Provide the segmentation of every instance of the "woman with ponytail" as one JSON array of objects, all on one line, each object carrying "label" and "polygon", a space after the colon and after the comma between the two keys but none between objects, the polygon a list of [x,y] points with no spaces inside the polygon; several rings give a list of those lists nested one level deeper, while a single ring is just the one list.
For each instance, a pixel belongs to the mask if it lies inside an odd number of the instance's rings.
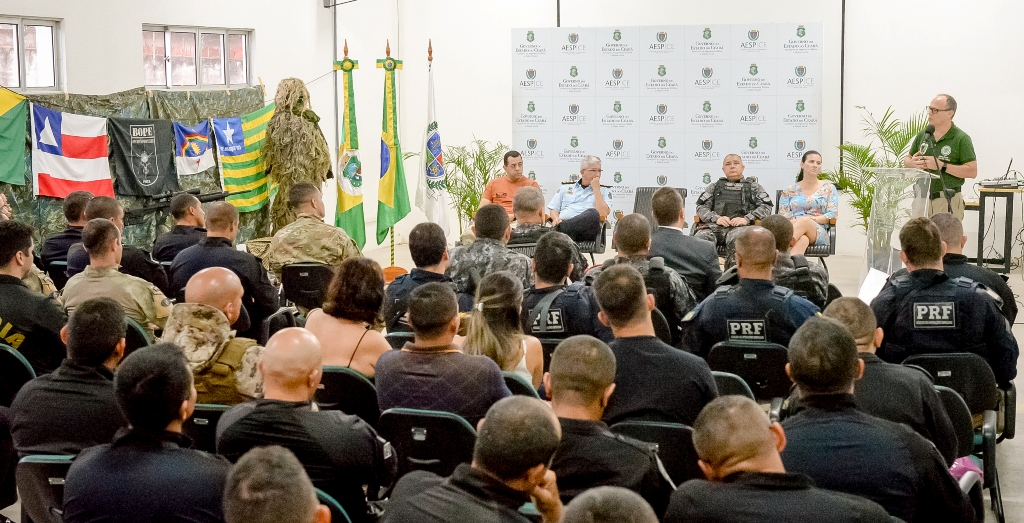
[{"label": "woman with ponytail", "polygon": [[496,362],[501,369],[518,375],[530,382],[536,389],[540,386],[543,373],[543,350],[538,338],[524,335],[520,325],[520,314],[523,297],[523,288],[520,279],[508,271],[498,271],[484,277],[477,287],[475,304],[469,319],[467,334],[462,347],[465,354],[484,355]]},{"label": "woman with ponytail", "polygon": [[830,182],[818,178],[821,171],[821,155],[816,151],[806,151],[801,160],[801,169],[796,179],[796,183],[783,190],[779,202],[779,213],[792,221],[794,230],[794,240],[789,253],[796,255],[803,255],[810,244],[827,244],[826,224],[837,217],[838,194],[834,185]]}]

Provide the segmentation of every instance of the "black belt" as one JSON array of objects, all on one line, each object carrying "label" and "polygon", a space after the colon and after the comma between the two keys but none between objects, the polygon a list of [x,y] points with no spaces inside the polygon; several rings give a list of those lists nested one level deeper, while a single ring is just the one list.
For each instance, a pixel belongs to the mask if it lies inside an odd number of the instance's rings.
[{"label": "black belt", "polygon": [[[945,198],[942,191],[936,191],[930,193],[930,199],[934,200],[940,198]],[[951,198],[956,194],[961,192],[961,188],[952,188],[948,190],[953,191],[949,198]]]}]

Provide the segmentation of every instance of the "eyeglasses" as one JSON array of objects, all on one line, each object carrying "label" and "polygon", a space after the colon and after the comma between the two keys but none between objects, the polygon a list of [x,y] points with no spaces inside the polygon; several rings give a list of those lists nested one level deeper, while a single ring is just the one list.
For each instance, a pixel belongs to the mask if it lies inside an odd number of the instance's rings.
[{"label": "eyeglasses", "polygon": [[597,172],[599,173],[603,172],[603,169],[586,169],[583,171],[588,172]]},{"label": "eyeglasses", "polygon": [[934,115],[940,112],[943,112],[950,111],[953,109],[938,109],[930,106],[926,106],[926,110],[931,114]]}]

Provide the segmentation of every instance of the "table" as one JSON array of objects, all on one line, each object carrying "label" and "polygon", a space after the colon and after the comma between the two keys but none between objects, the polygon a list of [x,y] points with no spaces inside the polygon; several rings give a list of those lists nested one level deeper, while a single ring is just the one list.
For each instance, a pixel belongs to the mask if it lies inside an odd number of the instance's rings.
[{"label": "table", "polygon": [[[989,263],[994,263],[1000,266],[989,268],[998,273],[1010,273],[1012,259],[1011,252],[1013,244],[1013,224],[1014,196],[1024,193],[1024,189],[983,188],[979,188],[979,199],[976,204],[979,213],[978,238],[978,249],[976,258],[969,258],[969,261],[975,261],[978,266],[984,266]],[[983,255],[987,204],[985,200],[1000,198],[1005,200],[1004,250],[1001,258],[984,259]],[[975,204],[965,202],[965,210],[971,210],[975,208]]]}]

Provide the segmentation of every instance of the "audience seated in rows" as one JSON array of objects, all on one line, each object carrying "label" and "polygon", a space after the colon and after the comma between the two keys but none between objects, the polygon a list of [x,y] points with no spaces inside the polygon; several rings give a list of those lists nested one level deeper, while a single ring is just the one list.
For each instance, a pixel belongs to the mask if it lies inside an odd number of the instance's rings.
[{"label": "audience seated in rows", "polygon": [[858,408],[873,416],[906,425],[933,443],[950,466],[957,457],[957,437],[951,422],[929,376],[917,370],[901,365],[883,362],[875,353],[884,336],[883,330],[877,327],[876,319],[870,307],[858,298],[842,297],[832,302],[823,312],[823,316],[833,319],[847,328],[856,343],[859,357],[864,363],[863,375],[856,383],[854,393]]},{"label": "audience seated in rows", "polygon": [[240,336],[256,339],[263,320],[278,309],[278,291],[271,283],[268,276],[259,259],[249,253],[237,251],[233,245],[239,230],[239,213],[233,205],[227,202],[213,202],[206,211],[207,237],[197,244],[182,251],[176,256],[170,269],[171,284],[179,301],[184,298],[182,292],[191,277],[201,270],[210,267],[224,267],[233,271],[240,278],[244,291],[243,302],[249,321],[248,328],[237,327]]},{"label": "audience seated in rows", "polygon": [[280,446],[255,447],[245,454],[236,462],[228,476],[223,497],[224,523],[331,523],[331,510],[318,501],[315,488],[300,462],[292,452]]},{"label": "audience seated in rows", "polygon": [[[407,319],[409,294],[418,286],[431,282],[451,283],[453,289],[457,289],[452,279],[445,275],[450,261],[446,237],[443,229],[437,223],[423,222],[413,227],[408,238],[410,255],[415,266],[409,273],[397,276],[387,287],[383,313],[383,318],[388,333],[401,332],[411,332]],[[472,307],[474,297],[470,294],[459,294],[459,312],[468,312]]]},{"label": "audience seated in rows", "polygon": [[[694,424],[693,442],[700,459],[698,463],[708,480],[695,479],[685,483],[673,494],[663,521],[667,523],[686,523],[694,521],[713,523],[756,523],[774,521],[801,523],[887,523],[891,520],[883,507],[871,501],[852,495],[817,488],[812,480],[805,475],[789,472],[779,456],[787,447],[787,435],[780,423],[772,423],[761,407],[748,398],[731,394],[714,400],[703,409]],[[825,465],[842,465],[828,461]]]},{"label": "audience seated in rows", "polygon": [[17,350],[27,359],[38,376],[47,373],[57,368],[66,355],[66,349],[61,337],[61,330],[67,322],[67,316],[57,300],[32,291],[21,281],[33,269],[33,229],[29,226],[15,221],[0,221],[0,330],[0,342]]},{"label": "audience seated in rows", "polygon": [[[513,199],[513,207],[516,226],[512,230],[507,245],[513,245],[537,243],[544,236],[555,230],[545,223],[545,205],[543,193],[536,187],[523,187],[517,191]],[[577,244],[570,239],[571,245],[571,256],[572,270],[569,275],[570,280],[575,281],[581,280],[588,265]]]},{"label": "audience seated in rows", "polygon": [[772,271],[778,254],[775,237],[765,228],[757,226],[744,226],[736,233],[735,250],[737,269],[740,279],[738,284],[719,288],[695,308],[684,320],[685,349],[705,359],[716,343],[724,341],[754,341],[771,342],[786,346],[794,332],[808,318],[819,312],[819,308],[809,301],[794,294],[792,290],[772,284]]},{"label": "audience seated in rows", "polygon": [[288,191],[287,207],[298,216],[294,221],[276,232],[267,251],[263,256],[263,265],[280,280],[282,276],[282,267],[293,263],[312,262],[335,266],[348,259],[363,256],[353,239],[341,228],[325,223],[326,209],[320,189],[310,183],[303,182],[293,185]]},{"label": "audience seated in rows", "polygon": [[707,363],[695,356],[670,346],[656,337],[651,315],[655,307],[654,297],[648,293],[641,275],[631,264],[619,264],[603,269],[594,286],[600,308],[599,317],[601,322],[610,326],[615,338],[610,345],[616,360],[615,388],[602,419],[610,425],[627,420],[660,421],[691,425],[703,407],[718,395],[716,385]]},{"label": "audience seated in rows", "polygon": [[561,499],[566,504],[589,488],[608,485],[624,487],[641,494],[658,515],[663,513],[674,486],[658,460],[657,446],[612,433],[601,419],[615,389],[616,363],[615,355],[607,345],[593,337],[582,335],[572,337],[560,343],[552,355],[549,373],[545,375],[545,389],[551,399],[551,406],[558,418],[562,431],[561,442],[550,467],[557,474]]},{"label": "audience seated in rows", "polygon": [[870,304],[885,335],[876,353],[882,360],[892,363],[900,363],[909,356],[924,353],[972,352],[988,361],[999,387],[1007,388],[1017,373],[1018,344],[996,302],[984,286],[970,280],[950,278],[944,271],[943,258],[946,249],[938,228],[930,219],[921,217],[909,220],[898,234],[901,247],[900,257],[910,273],[890,278],[889,283]]},{"label": "audience seated in rows", "polygon": [[506,246],[511,233],[508,215],[500,205],[490,204],[480,208],[475,216],[472,231],[476,238],[471,244],[459,246],[451,250],[449,266],[446,271],[446,275],[452,278],[456,285],[459,293],[475,294],[475,290],[480,278],[488,274],[502,270],[511,271],[521,282],[524,289],[533,284],[530,266],[530,260],[527,256],[510,250]]},{"label": "audience seated in rows", "polygon": [[540,400],[523,396],[514,396],[495,403],[477,425],[478,433],[471,464],[460,464],[448,479],[426,471],[413,471],[402,477],[395,486],[383,522],[456,523],[472,521],[529,522],[528,518],[517,510],[530,500],[534,503],[543,523],[560,523],[563,506],[559,498],[555,472],[548,467],[558,447],[561,434],[558,420],[550,408]]},{"label": "audience seated in rows", "polygon": [[[119,269],[122,273],[140,278],[156,286],[167,295],[173,295],[172,289],[169,285],[167,276],[162,266],[153,260],[149,252],[126,244],[123,248],[123,253]],[[101,218],[110,220],[120,231],[124,231],[124,209],[121,203],[113,197],[99,196],[91,199],[86,205],[85,217],[87,222]],[[66,275],[70,278],[83,271],[90,262],[90,258],[83,243],[76,243],[70,247],[67,253],[67,268]]]},{"label": "audience seated in rows", "polygon": [[713,242],[685,234],[686,220],[683,198],[675,188],[663,187],[654,193],[652,200],[653,217],[659,227],[652,233],[649,257],[662,257],[665,265],[679,274],[693,291],[698,302],[703,300],[715,290],[717,280],[722,276],[716,246]]},{"label": "audience seated in rows", "polygon": [[[566,234],[553,231],[538,240],[532,266],[535,284],[524,291],[521,321],[523,332],[545,338],[563,339],[574,335],[587,334],[609,343],[613,338],[611,331],[597,319],[598,306],[592,288],[581,281],[566,285],[566,278],[574,271],[573,252],[575,244]],[[541,313],[546,305],[547,313]]]},{"label": "audience seated in rows", "polygon": [[175,305],[165,327],[161,340],[181,347],[195,378],[195,385],[200,403],[210,404],[233,405],[262,396],[262,378],[257,367],[263,349],[251,338],[239,337],[231,327],[241,314],[244,291],[241,280],[231,270],[221,267],[211,267],[199,271],[190,279],[185,289],[185,302]]},{"label": "audience seated in rows", "polygon": [[496,363],[485,356],[464,354],[453,342],[460,325],[457,303],[454,291],[446,283],[432,282],[417,287],[410,295],[408,318],[414,333],[414,342],[407,342],[402,349],[389,351],[378,358],[375,381],[379,406],[382,412],[390,408],[399,407],[445,411],[460,415],[472,424],[481,419],[495,402],[511,394]]},{"label": "audience seated in rows", "polygon": [[160,262],[172,262],[175,256],[183,250],[196,244],[206,237],[205,216],[201,203],[195,195],[188,193],[180,193],[171,198],[169,210],[175,221],[174,227],[169,231],[158,236],[154,243],[152,252],[154,259]]},{"label": "audience seated in rows", "polygon": [[130,429],[116,436],[113,442],[85,449],[73,462],[67,476],[64,490],[63,521],[69,523],[108,521],[148,523],[156,521],[188,521],[196,523],[217,523],[223,521],[222,498],[230,464],[224,458],[188,448],[190,440],[181,433],[183,424],[193,413],[196,402],[196,391],[192,384],[192,375],[179,348],[168,342],[138,349],[123,360],[116,373],[115,392],[118,404],[128,420]]},{"label": "audience seated in rows", "polygon": [[73,191],[67,195],[62,203],[62,210],[67,223],[67,228],[63,231],[50,237],[45,240],[41,249],[40,257],[44,268],[48,268],[53,261],[67,261],[68,251],[73,244],[82,242],[82,230],[87,222],[86,213],[87,204],[93,199],[93,194],[87,191]]},{"label": "audience seated in rows", "polygon": [[87,300],[98,297],[108,297],[119,303],[127,315],[145,329],[152,340],[155,332],[163,329],[171,310],[171,302],[157,286],[140,278],[119,272],[119,267],[124,252],[120,231],[110,220],[99,218],[89,221],[83,230],[83,241],[88,253],[90,262],[83,272],[77,274],[68,280],[62,292],[64,306],[69,313],[74,311],[77,306]]},{"label": "audience seated in rows", "polygon": [[603,486],[590,489],[573,499],[564,509],[563,523],[658,523],[659,519],[648,503],[639,495],[625,488],[610,486]]},{"label": "audience seated in rows", "polygon": [[855,381],[863,375],[864,361],[858,358],[856,343],[845,328],[833,320],[825,318],[811,318],[796,331],[789,345],[789,362],[785,369],[796,385],[804,410],[783,421],[788,443],[781,456],[786,470],[807,475],[820,487],[863,497],[881,504],[890,515],[909,523],[942,521],[949,522],[974,522],[974,511],[955,479],[950,475],[946,462],[932,443],[905,425],[874,417],[858,409],[853,395]]},{"label": "audience seated in rows", "polygon": [[280,445],[292,451],[302,464],[315,485],[339,501],[354,522],[366,521],[367,507],[362,485],[390,487],[396,468],[393,449],[367,423],[355,416],[336,411],[313,411],[311,402],[322,378],[322,353],[320,343],[314,335],[302,328],[287,328],[273,334],[260,361],[260,371],[264,377],[264,399],[238,405],[223,415],[217,426],[217,452],[234,462],[253,448],[271,445]]},{"label": "audience seated in rows", "polygon": [[33,454],[76,454],[88,447],[110,442],[117,431],[127,424],[115,401],[114,370],[124,355],[126,326],[124,310],[110,298],[95,298],[84,302],[78,307],[60,333],[67,346],[67,357],[53,373],[40,376],[26,383],[17,394],[11,406],[11,432],[16,449],[21,456]]},{"label": "audience seated in rows", "polygon": [[328,288],[323,308],[310,311],[305,327],[319,339],[324,352],[322,366],[339,366],[353,369],[370,378],[374,377],[377,359],[392,348],[381,333],[373,329],[379,318],[384,299],[384,278],[379,264],[368,258],[357,257],[344,260],[337,268]]},{"label": "audience seated in rows", "polygon": [[520,323],[523,295],[523,287],[518,279],[509,271],[500,271],[484,276],[477,288],[474,308],[470,316],[466,337],[462,344],[463,352],[472,355],[484,355],[496,363],[502,370],[512,372],[538,388],[543,376],[543,348],[536,337],[523,334]]},{"label": "audience seated in rows", "polygon": [[641,214],[633,213],[617,221],[613,235],[613,241],[618,251],[618,256],[608,260],[601,266],[588,271],[586,278],[588,282],[594,282],[601,272],[614,265],[623,264],[633,266],[641,274],[648,291],[654,295],[655,306],[667,319],[671,332],[673,345],[679,346],[681,339],[680,322],[697,303],[694,293],[678,273],[666,266],[662,258],[647,259],[651,244],[651,229],[649,221]]}]

